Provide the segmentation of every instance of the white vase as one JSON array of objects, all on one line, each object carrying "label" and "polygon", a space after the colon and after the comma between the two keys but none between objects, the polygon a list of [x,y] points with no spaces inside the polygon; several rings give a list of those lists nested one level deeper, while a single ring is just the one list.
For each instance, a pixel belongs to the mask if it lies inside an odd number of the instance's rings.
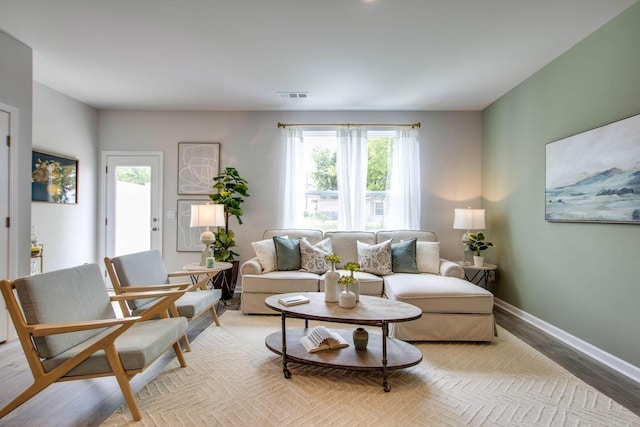
[{"label": "white vase", "polygon": [[482,256],[475,256],[475,254],[473,258],[474,260],[474,266],[477,267],[483,267],[484,263],[484,257]]},{"label": "white vase", "polygon": [[351,286],[351,290],[356,296],[356,302],[360,301],[359,300],[360,292],[360,284],[359,280],[354,278],[353,284]]},{"label": "white vase", "polygon": [[343,308],[351,308],[355,307],[356,303],[356,297],[354,293],[348,290],[347,290],[340,292],[339,299],[339,306]]},{"label": "white vase", "polygon": [[325,291],[325,301],[333,303],[338,302],[339,295],[338,281],[340,274],[333,270],[325,273],[324,285]]}]

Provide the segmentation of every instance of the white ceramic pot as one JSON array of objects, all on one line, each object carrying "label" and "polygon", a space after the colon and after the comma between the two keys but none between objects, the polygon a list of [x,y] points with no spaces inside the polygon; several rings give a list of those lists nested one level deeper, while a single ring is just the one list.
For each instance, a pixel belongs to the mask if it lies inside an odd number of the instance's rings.
[{"label": "white ceramic pot", "polygon": [[360,292],[360,284],[359,279],[355,279],[354,277],[354,281],[352,285],[351,286],[351,290],[356,296],[356,302],[360,301],[359,300]]},{"label": "white ceramic pot", "polygon": [[356,303],[356,297],[354,293],[350,291],[346,290],[348,291],[342,291],[339,296],[339,306],[343,308],[351,308],[355,307]]},{"label": "white ceramic pot", "polygon": [[483,267],[484,263],[484,257],[482,256],[475,256],[473,257],[474,261],[474,266],[477,267]]},{"label": "white ceramic pot", "polygon": [[339,272],[333,271],[329,271],[325,273],[325,301],[333,303],[338,302],[339,294],[338,280],[340,276]]}]

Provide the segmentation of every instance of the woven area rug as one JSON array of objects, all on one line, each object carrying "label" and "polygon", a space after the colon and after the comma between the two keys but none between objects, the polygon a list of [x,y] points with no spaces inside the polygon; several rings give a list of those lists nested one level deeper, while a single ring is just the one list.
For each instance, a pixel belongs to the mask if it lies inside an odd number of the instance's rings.
[{"label": "woven area rug", "polygon": [[[579,425],[602,426],[640,425],[640,418],[571,374],[503,329],[493,343],[417,343],[424,357],[419,365],[389,373],[390,393],[383,392],[380,373],[328,369],[291,363],[292,379],[283,378],[280,358],[265,347],[264,338],[280,328],[279,316],[248,316],[236,311],[226,311],[221,318],[222,327],[210,326],[192,344],[192,353],[185,353],[189,367],[182,369],[174,359],[160,375],[136,395],[144,420],[132,423],[130,412],[123,406],[102,425],[107,426],[288,426],[572,426]],[[354,325],[329,324],[331,328],[354,329]],[[290,324],[302,326],[302,321],[294,320]]]}]

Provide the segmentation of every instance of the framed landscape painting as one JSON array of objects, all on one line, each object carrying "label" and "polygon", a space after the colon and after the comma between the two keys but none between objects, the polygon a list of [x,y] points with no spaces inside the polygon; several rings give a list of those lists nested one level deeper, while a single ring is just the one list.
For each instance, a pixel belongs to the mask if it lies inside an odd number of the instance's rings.
[{"label": "framed landscape painting", "polygon": [[545,220],[552,222],[591,222],[640,224],[640,114],[560,140],[546,144],[546,153]]},{"label": "framed landscape painting", "polygon": [[57,203],[66,204],[77,204],[77,196],[78,160],[74,158],[33,150],[31,166],[32,171],[31,175],[32,187],[32,201]]},{"label": "framed landscape painting", "polygon": [[213,193],[213,178],[219,174],[220,152],[220,143],[192,143],[182,142],[178,144],[178,195],[187,195],[196,194],[205,195]]}]

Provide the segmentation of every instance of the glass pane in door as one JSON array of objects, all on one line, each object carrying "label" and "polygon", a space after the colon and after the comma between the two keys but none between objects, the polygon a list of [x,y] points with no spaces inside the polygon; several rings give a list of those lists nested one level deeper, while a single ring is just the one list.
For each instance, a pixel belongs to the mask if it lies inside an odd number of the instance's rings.
[{"label": "glass pane in door", "polygon": [[145,166],[117,166],[115,172],[116,176],[115,211],[115,256],[143,251],[151,249],[151,237],[149,231],[152,227],[151,222],[151,167]]}]

